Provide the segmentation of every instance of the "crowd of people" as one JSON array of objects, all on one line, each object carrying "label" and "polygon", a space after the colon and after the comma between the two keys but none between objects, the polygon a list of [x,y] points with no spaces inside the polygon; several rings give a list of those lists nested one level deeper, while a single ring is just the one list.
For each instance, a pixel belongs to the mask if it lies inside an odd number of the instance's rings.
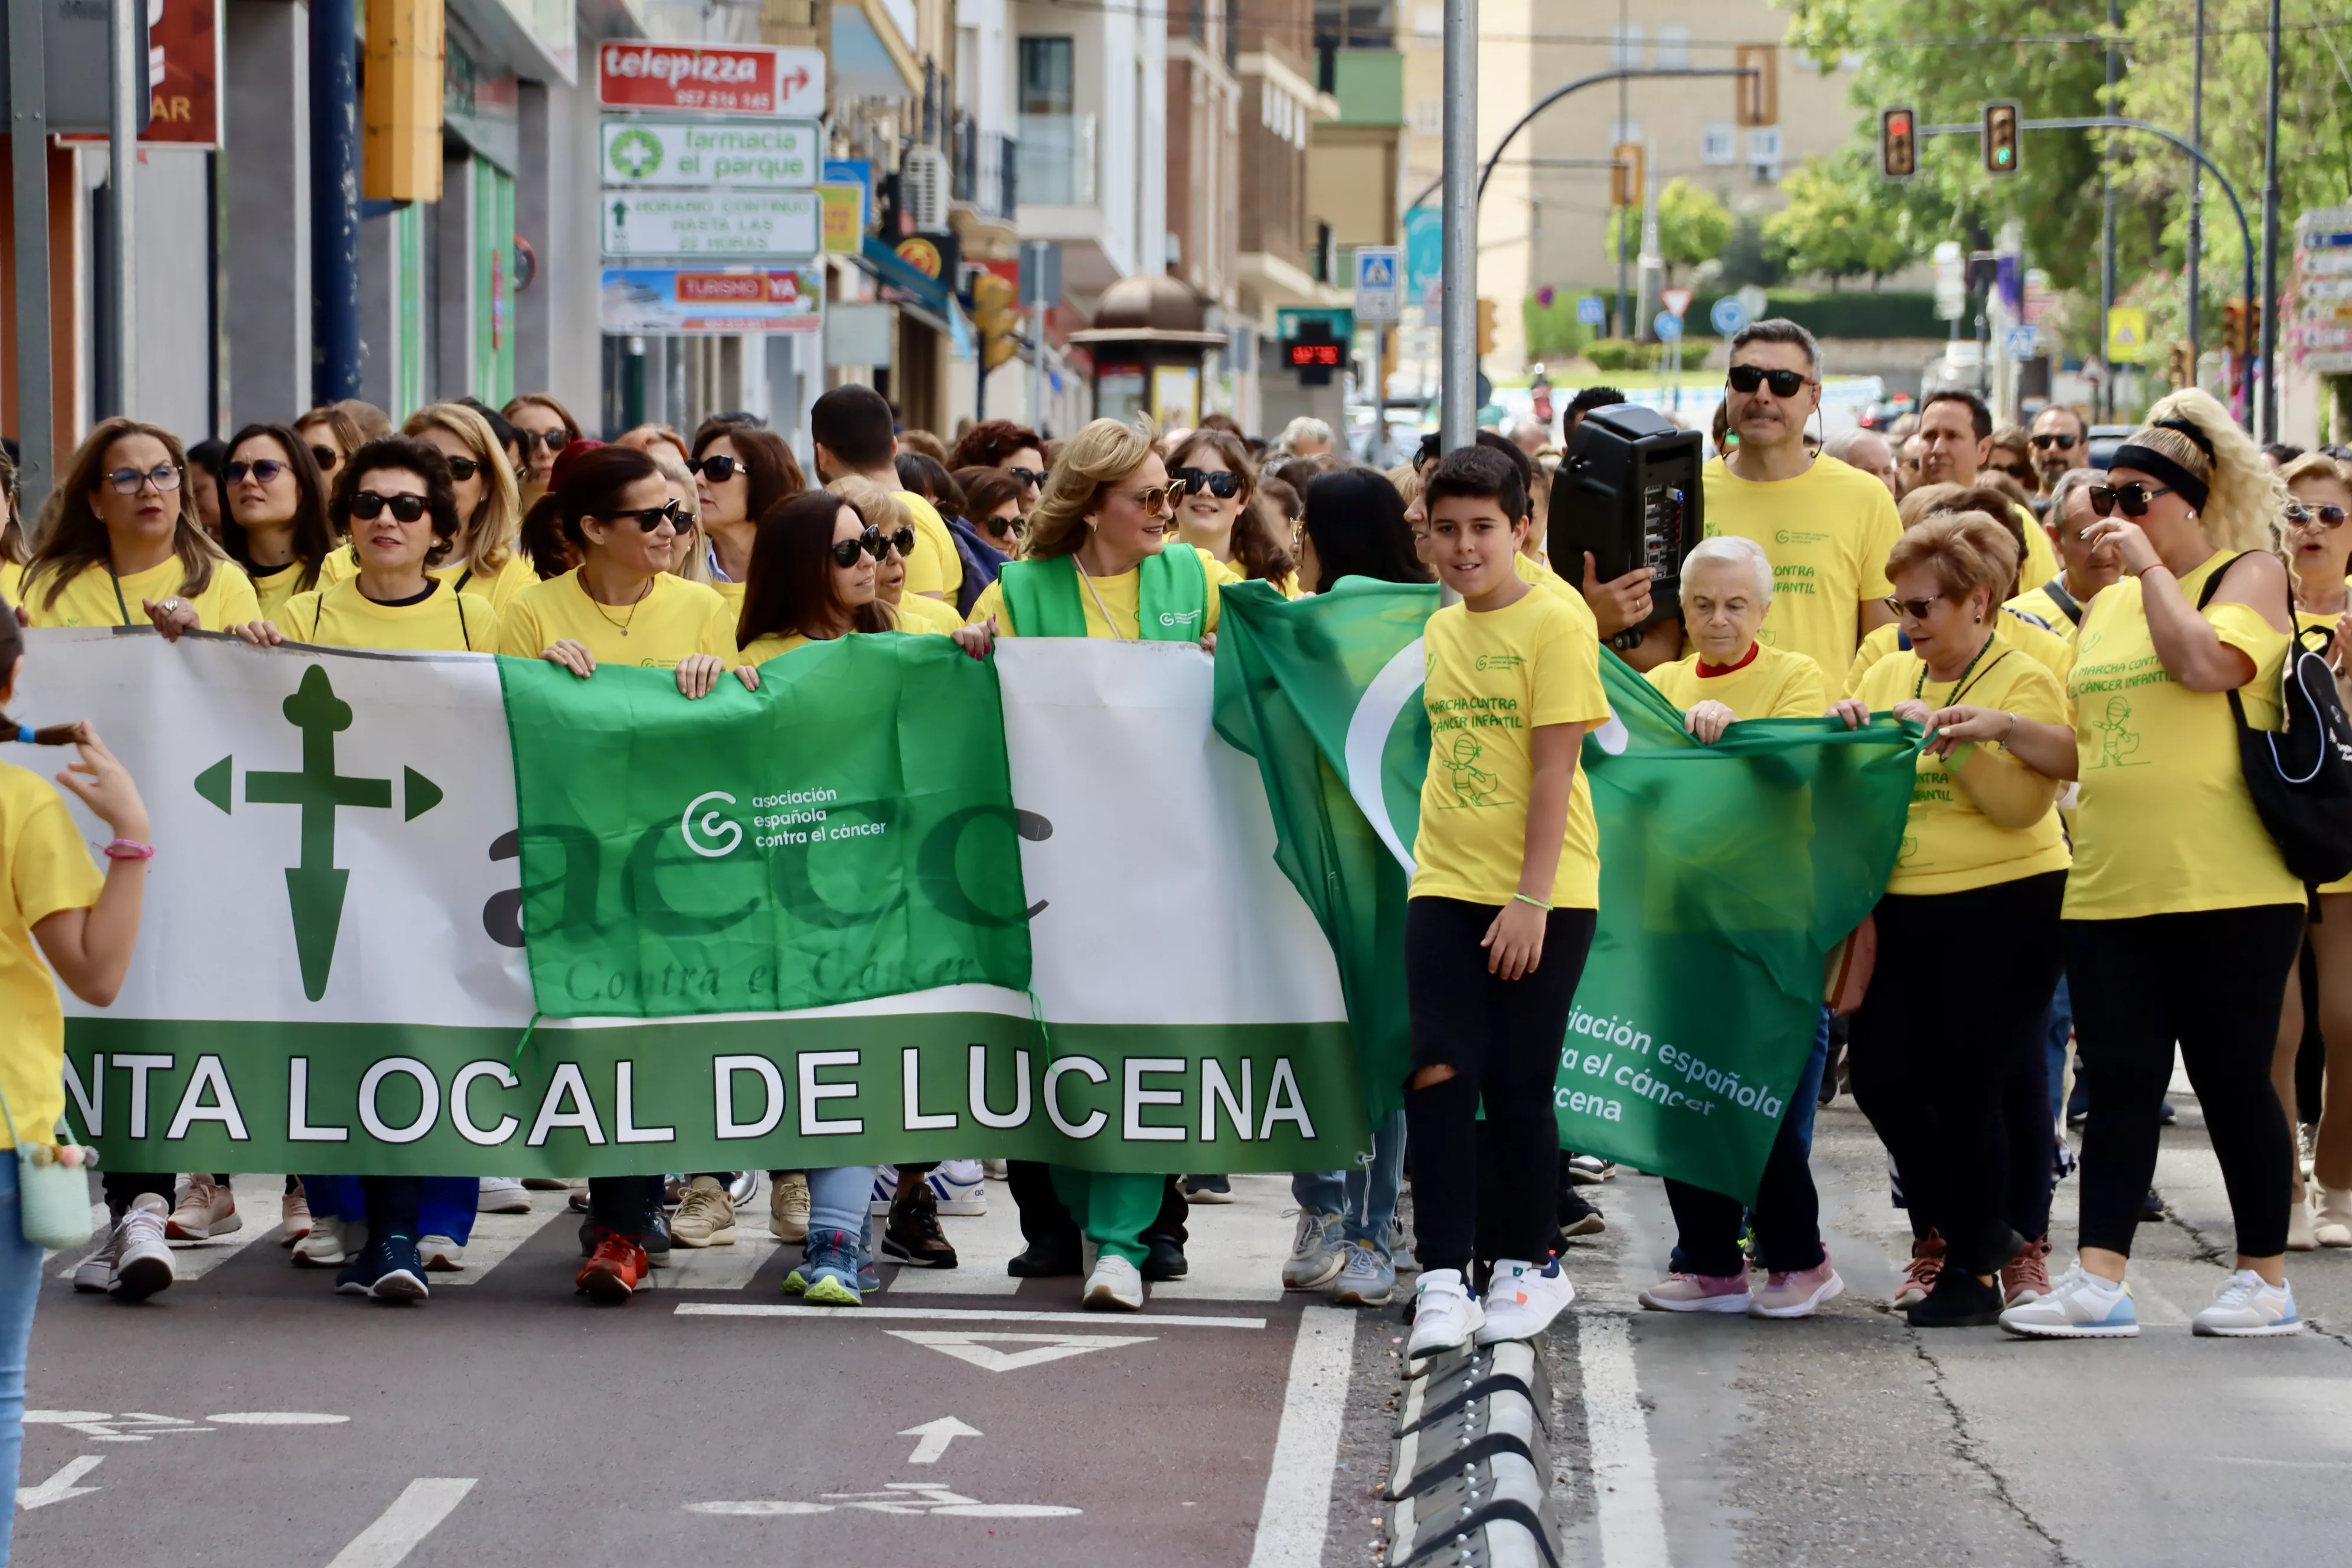
[{"label": "crowd of people", "polygon": [[[2197,1331],[2263,1336],[2300,1327],[2282,1264],[2289,1249],[2352,1246],[2352,1098],[2305,1048],[2352,1037],[2352,878],[2306,891],[2264,826],[2240,769],[2239,723],[2275,727],[2289,650],[2333,647],[2346,627],[2352,452],[2263,452],[2202,392],[2173,393],[2095,469],[2083,418],[2059,405],[2002,430],[1973,393],[1939,391],[1893,429],[1818,437],[1822,356],[1804,328],[1768,320],[1736,335],[1704,484],[1706,534],[1662,604],[1646,568],[1611,582],[1545,552],[1550,474],[1582,416],[1621,395],[1580,393],[1558,433],[1523,429],[1382,470],[1349,462],[1316,420],[1259,442],[1223,416],[1165,434],[1100,419],[1061,442],[1001,419],[936,439],[859,384],[827,391],[810,412],[811,476],[789,442],[750,415],[593,439],[552,396],[432,404],[400,425],[351,402],[186,447],[165,428],[117,417],[92,429],[39,514],[0,533],[0,703],[12,692],[28,626],[141,626],[336,647],[483,652],[550,661],[587,680],[608,664],[671,669],[682,700],[788,676],[793,649],[850,635],[945,635],[979,658],[1003,636],[1216,642],[1221,593],[1247,581],[1297,598],[1355,577],[1451,589],[1426,632],[1432,721],[1475,703],[1527,720],[1481,733],[1494,788],[1457,798],[1451,769],[1428,775],[1404,942],[1414,1044],[1404,1103],[1355,1168],[1296,1176],[1297,1228],[1283,1284],[1378,1307],[1416,1269],[1412,1352],[1533,1334],[1574,1297],[1559,1254],[1604,1222],[1580,1189],[1606,1167],[1558,1149],[1548,1094],[1596,909],[1601,844],[1578,759],[1581,734],[1607,719],[1599,650],[1609,644],[1680,709],[1701,744],[1751,719],[1909,720],[1927,732],[1900,850],[1873,919],[1877,966],[1849,1020],[1823,1015],[1754,1202],[1669,1183],[1678,1237],[1671,1271],[1641,1297],[1654,1310],[1808,1316],[1844,1288],[1822,1243],[1810,1160],[1813,1107],[1846,1083],[1885,1145],[1917,1240],[1897,1307],[1921,1328],[1997,1322],[2020,1336],[2124,1336],[2137,1331],[2125,1279],[2178,1045],[2228,1183],[2239,1252]],[[0,987],[24,1019],[0,1062],[12,1145],[61,1116],[59,984],[100,1005],[119,987],[135,936],[149,834],[135,787],[86,724],[25,729],[5,731],[79,752],[58,780],[117,833],[100,875],[54,788],[25,768],[0,767]],[[624,1302],[676,1248],[730,1245],[764,1184],[770,1232],[803,1251],[786,1290],[847,1306],[878,1287],[877,1263],[956,1268],[940,1217],[985,1205],[980,1162],[787,1172],[655,1172],[577,1184],[583,1295]],[[525,1182],[324,1173],[289,1176],[278,1200],[280,1243],[346,1293],[413,1302],[463,1259],[475,1214],[529,1209]],[[1003,1173],[1024,1238],[1013,1275],[1080,1278],[1087,1307],[1139,1310],[1149,1283],[1184,1275],[1187,1205],[1231,1197],[1222,1175],[1118,1175],[1013,1161]],[[224,1236],[247,1223],[227,1175],[105,1170],[110,1225],[75,1287],[140,1300],[173,1284],[171,1241]],[[0,1226],[0,1401],[16,1400],[38,1272],[13,1222]],[[2049,1219],[2069,1111],[2084,1119],[2079,1254],[2053,1281]],[[1411,1245],[1396,1217],[1409,1163],[1414,1198]]]}]

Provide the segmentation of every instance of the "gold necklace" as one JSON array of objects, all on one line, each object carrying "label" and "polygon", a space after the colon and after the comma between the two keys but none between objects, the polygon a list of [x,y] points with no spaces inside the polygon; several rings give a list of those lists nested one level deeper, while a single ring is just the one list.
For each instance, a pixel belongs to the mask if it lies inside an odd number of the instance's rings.
[{"label": "gold necklace", "polygon": [[655,587],[656,580],[649,578],[636,598],[629,603],[627,616],[616,621],[607,612],[604,605],[588,593],[583,578],[581,585],[583,595],[607,623],[616,627],[625,638],[629,635],[629,626],[633,622],[635,610],[649,596]]}]

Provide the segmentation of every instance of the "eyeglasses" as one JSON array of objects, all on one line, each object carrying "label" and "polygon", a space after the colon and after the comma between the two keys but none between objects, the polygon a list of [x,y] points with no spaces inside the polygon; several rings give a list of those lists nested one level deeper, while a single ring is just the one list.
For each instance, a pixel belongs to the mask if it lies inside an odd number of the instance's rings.
[{"label": "eyeglasses", "polygon": [[1906,599],[1889,595],[1883,601],[1892,611],[1915,620],[1924,620],[1927,616],[1931,605],[1944,599],[1945,595],[1938,594],[1921,598]]},{"label": "eyeglasses", "polygon": [[1015,468],[1008,468],[1003,470],[1027,489],[1041,489],[1047,478],[1046,471]]},{"label": "eyeglasses", "polygon": [[429,504],[427,497],[409,493],[387,496],[362,489],[352,496],[352,515],[363,521],[375,521],[388,507],[394,520],[404,524],[415,522],[425,514]]},{"label": "eyeglasses", "polygon": [[335,448],[321,445],[311,445],[310,450],[321,472],[331,472],[341,460],[341,455]]},{"label": "eyeglasses", "polygon": [[265,486],[273,483],[280,475],[289,471],[290,465],[277,459],[263,458],[253,460],[233,460],[223,466],[224,478],[231,484],[243,481],[249,473],[256,481]]},{"label": "eyeglasses", "polygon": [[2290,502],[2284,510],[2284,520],[2292,526],[2333,529],[2342,526],[2347,516],[2345,507],[2331,505],[2307,506],[2299,502]]},{"label": "eyeglasses", "polygon": [[2045,450],[2054,446],[2060,451],[2071,451],[2078,443],[2078,437],[2071,434],[2042,433],[2030,437],[2030,443],[2034,448]]},{"label": "eyeglasses", "polygon": [[447,459],[449,469],[454,479],[461,482],[472,479],[484,468],[479,460],[470,458],[454,457]]},{"label": "eyeglasses", "polygon": [[1164,512],[1171,513],[1183,494],[1184,487],[1181,483],[1159,487],[1151,487],[1134,493],[1131,498],[1148,515],[1159,515]]},{"label": "eyeglasses", "polygon": [[730,456],[716,455],[697,459],[688,465],[689,470],[705,478],[714,484],[724,483],[731,479],[742,466],[737,458]]},{"label": "eyeglasses", "polygon": [[661,506],[630,510],[616,510],[607,515],[604,521],[614,523],[634,520],[642,531],[648,533],[655,531],[666,521],[678,527],[682,510],[677,500],[671,500]]},{"label": "eyeglasses", "polygon": [[1230,499],[1238,493],[1242,487],[1242,476],[1229,471],[1205,471],[1190,468],[1176,469],[1172,477],[1180,490],[1190,493],[1206,493],[1217,499]]},{"label": "eyeglasses", "polygon": [[126,467],[110,471],[103,476],[117,494],[128,496],[136,494],[145,486],[151,485],[159,493],[177,490],[183,480],[179,469],[172,466],[160,466],[151,470],[143,471]]},{"label": "eyeglasses", "polygon": [[2119,507],[2125,516],[2136,519],[2145,515],[2151,501],[2158,497],[2174,493],[2170,487],[2149,487],[2137,480],[2121,486],[2092,486],[2086,490],[2095,514],[2103,518],[2109,516]]},{"label": "eyeglasses", "polygon": [[890,546],[877,530],[868,528],[857,539],[837,541],[830,547],[832,558],[837,566],[845,569],[855,566],[862,553],[879,561]]},{"label": "eyeglasses", "polygon": [[551,453],[559,452],[572,438],[561,427],[544,432],[533,432],[518,428],[516,433],[523,449],[528,454],[536,443]]},{"label": "eyeglasses", "polygon": [[1769,384],[1773,396],[1785,399],[1795,396],[1802,387],[1815,384],[1812,378],[1790,369],[1770,369],[1751,365],[1736,365],[1729,368],[1727,378],[1729,389],[1744,394],[1753,394],[1762,385]]}]

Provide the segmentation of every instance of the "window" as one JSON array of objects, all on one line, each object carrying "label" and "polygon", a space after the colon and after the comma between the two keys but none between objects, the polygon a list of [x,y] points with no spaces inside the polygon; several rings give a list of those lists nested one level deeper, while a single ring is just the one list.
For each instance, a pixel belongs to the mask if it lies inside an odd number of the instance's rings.
[{"label": "window", "polygon": [[1729,165],[1738,162],[1736,128],[1731,122],[1710,121],[1704,124],[1701,131],[1701,160],[1703,163],[1714,165]]},{"label": "window", "polygon": [[1772,181],[1779,179],[1781,156],[1781,142],[1780,127],[1750,129],[1748,133],[1748,160],[1759,180]]},{"label": "window", "polygon": [[1621,26],[1612,29],[1611,62],[1612,68],[1635,68],[1643,65],[1643,29],[1638,26]]},{"label": "window", "polygon": [[1073,69],[1074,41],[1069,37],[1025,37],[1020,39],[1021,113],[1024,115],[1070,115],[1074,109]]},{"label": "window", "polygon": [[1665,26],[1659,28],[1656,35],[1656,66],[1661,68],[1683,69],[1691,67],[1690,51],[1691,29],[1685,26]]}]

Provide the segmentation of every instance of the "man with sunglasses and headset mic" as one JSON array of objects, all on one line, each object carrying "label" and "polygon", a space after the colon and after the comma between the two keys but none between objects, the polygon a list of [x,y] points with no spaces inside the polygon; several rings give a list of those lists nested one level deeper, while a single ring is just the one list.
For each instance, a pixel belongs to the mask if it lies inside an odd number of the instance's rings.
[{"label": "man with sunglasses and headset mic", "polygon": [[2065,472],[2090,466],[2087,426],[2079,413],[2069,405],[2053,403],[2036,413],[2029,427],[2031,460],[2039,480],[2040,494],[2053,495]]},{"label": "man with sunglasses and headset mic", "polygon": [[1748,538],[1763,549],[1774,568],[1775,594],[1758,640],[1774,647],[1809,655],[1826,671],[1848,668],[1862,637],[1895,616],[1883,600],[1892,590],[1885,574],[1886,558],[1902,531],[1893,499],[1880,480],[1836,459],[1808,451],[1803,434],[1821,405],[1820,354],[1811,332],[1791,321],[1772,318],[1749,324],[1732,338],[1727,395],[1729,428],[1738,435],[1738,446],[1702,470],[1706,533]]}]

